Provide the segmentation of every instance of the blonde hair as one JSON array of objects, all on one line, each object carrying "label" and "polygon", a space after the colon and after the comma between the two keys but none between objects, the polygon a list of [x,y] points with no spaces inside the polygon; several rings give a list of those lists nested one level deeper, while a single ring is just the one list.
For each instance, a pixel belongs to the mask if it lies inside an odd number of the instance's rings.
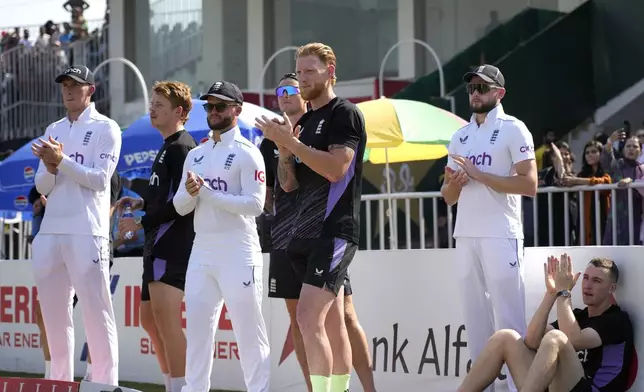
[{"label": "blonde hair", "polygon": [[161,81],[155,83],[152,89],[153,92],[164,97],[169,100],[173,109],[181,106],[183,110],[182,119],[182,123],[185,124],[188,120],[190,112],[192,108],[192,99],[191,88],[185,83],[174,81]]},{"label": "blonde hair", "polygon": [[[296,59],[300,57],[309,56],[313,55],[318,57],[326,66],[332,65],[336,68],[336,57],[333,49],[329,46],[322,43],[310,43],[303,46],[299,47],[296,53]],[[334,71],[332,78],[332,85],[335,85],[337,78]]]}]

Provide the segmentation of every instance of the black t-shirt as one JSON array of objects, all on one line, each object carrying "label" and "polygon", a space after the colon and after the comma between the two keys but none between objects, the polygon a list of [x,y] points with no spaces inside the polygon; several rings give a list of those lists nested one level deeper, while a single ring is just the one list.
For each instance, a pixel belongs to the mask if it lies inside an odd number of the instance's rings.
[{"label": "black t-shirt", "polygon": [[[628,314],[617,305],[613,305],[599,316],[589,317],[587,308],[583,309],[574,309],[574,315],[581,329],[591,328],[597,332],[602,341],[602,345],[596,348],[578,351],[577,353],[586,375],[601,392],[625,392],[634,349],[633,328]],[[557,320],[550,325],[559,330]]]},{"label": "black t-shirt", "polygon": [[330,146],[339,145],[349,147],[355,152],[353,161],[344,177],[334,184],[296,159],[296,176],[299,186],[297,191],[299,213],[293,228],[294,238],[311,239],[323,237],[328,238],[341,238],[354,243],[358,243],[360,234],[360,212],[363,157],[366,145],[366,135],[364,118],[359,109],[349,101],[336,97],[323,107],[305,113],[297,123],[302,126],[299,140],[308,146],[321,151],[328,151]]},{"label": "black t-shirt", "polygon": [[154,161],[145,198],[144,216],[141,221],[145,232],[145,256],[157,257],[168,261],[187,262],[191,251],[194,238],[193,213],[182,216],[177,213],[172,200],[178,189],[181,181],[184,163],[189,151],[196,147],[196,143],[190,134],[185,131],[180,131],[166,138]]},{"label": "black t-shirt", "polygon": [[297,192],[285,192],[281,187],[277,175],[277,170],[279,158],[279,152],[276,144],[272,141],[265,138],[260,145],[260,150],[264,159],[266,170],[266,178],[267,184],[272,188],[274,196],[273,217],[271,228],[271,236],[272,248],[276,250],[286,249],[290,238],[292,225],[299,212],[296,205],[297,197]]}]

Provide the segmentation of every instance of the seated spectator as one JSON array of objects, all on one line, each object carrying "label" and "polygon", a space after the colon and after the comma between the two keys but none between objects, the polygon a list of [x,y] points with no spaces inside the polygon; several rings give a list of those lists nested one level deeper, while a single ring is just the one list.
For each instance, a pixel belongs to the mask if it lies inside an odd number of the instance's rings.
[{"label": "seated spectator", "polygon": [[[585,185],[611,184],[611,178],[609,174],[605,172],[601,165],[600,158],[603,147],[598,141],[591,140],[585,145],[582,160],[582,169],[578,175],[565,177],[561,181],[566,186]],[[599,211],[596,211],[594,192],[589,191],[583,193],[584,201],[584,209],[582,217],[584,220],[584,245],[601,245],[602,237],[596,238],[595,221],[599,220],[601,228],[600,233],[604,233],[608,211],[610,203],[610,191],[601,191],[599,201],[600,202]]]},{"label": "seated spectator", "polygon": [[[634,242],[639,244],[643,210],[642,206],[643,198],[639,192],[632,192],[632,211],[629,211],[628,196],[628,190],[616,190],[616,209],[613,213],[609,210],[603,244],[607,245],[630,245],[629,233],[632,229]],[[611,135],[601,155],[601,165],[609,171],[612,181],[620,187],[625,187],[633,182],[644,178],[644,165],[639,163],[637,159],[641,153],[641,147],[637,137],[630,137],[625,140],[622,158],[615,158],[613,147],[614,143],[620,140],[623,130],[618,130]],[[613,243],[612,218],[616,218],[616,235],[617,243]],[[629,212],[633,217],[633,227],[629,229]]]},{"label": "seated spectator", "polygon": [[[634,334],[629,315],[612,301],[619,277],[619,272],[615,263],[607,259],[592,259],[583,274],[582,283],[583,302],[586,306],[584,310],[572,308],[570,293],[581,274],[574,274],[570,258],[564,254],[559,261],[552,255],[544,266],[546,293],[542,302],[531,321],[524,341],[517,331],[501,330],[494,334],[460,387],[458,392],[481,391],[494,382],[503,365],[507,364],[517,388],[522,392],[564,391],[579,392],[625,392],[629,385],[629,372],[634,350]],[[551,324],[547,324],[548,315],[555,303],[558,320]]]}]

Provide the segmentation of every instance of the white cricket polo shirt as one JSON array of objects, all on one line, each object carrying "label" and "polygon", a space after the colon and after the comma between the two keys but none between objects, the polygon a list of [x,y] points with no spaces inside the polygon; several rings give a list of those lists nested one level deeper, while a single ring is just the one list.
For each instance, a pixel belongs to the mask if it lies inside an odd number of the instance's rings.
[{"label": "white cricket polo shirt", "polygon": [[[473,115],[469,124],[456,132],[453,136],[448,149],[449,153],[468,157],[482,172],[503,176],[510,176],[516,174],[514,166],[518,162],[535,159],[533,137],[523,122],[504,113],[502,105],[489,112],[485,121],[479,128]],[[460,192],[454,237],[479,237],[524,239],[521,215],[521,196],[497,192],[482,183],[471,180]],[[459,166],[449,157],[447,166],[454,170],[460,170]]]},{"label": "white cricket polo shirt", "polygon": [[43,137],[46,141],[50,136],[63,144],[63,159],[58,167],[58,173],[54,175],[48,172],[41,160],[34,180],[38,193],[47,195],[47,205],[39,233],[48,234],[90,235],[109,238],[110,220],[110,187],[112,174],[116,168],[121,148],[121,130],[115,121],[99,113],[92,103],[73,123],[66,117],[48,126]]}]

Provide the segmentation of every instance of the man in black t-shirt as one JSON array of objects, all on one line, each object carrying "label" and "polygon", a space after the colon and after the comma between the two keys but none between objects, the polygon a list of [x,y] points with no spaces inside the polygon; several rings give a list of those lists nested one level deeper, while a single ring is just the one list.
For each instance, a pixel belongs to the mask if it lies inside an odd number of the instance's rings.
[{"label": "man in black t-shirt", "polygon": [[150,107],[150,118],[152,125],[163,135],[164,141],[154,161],[147,191],[144,199],[125,197],[119,201],[119,212],[127,202],[131,205],[133,210],[142,209],[146,214],[141,218],[120,218],[119,231],[122,238],[126,233],[144,229],[145,235],[141,300],[141,324],[148,334],[154,345],[167,390],[180,391],[185,384],[186,339],[181,322],[181,312],[187,268],[195,234],[193,223],[194,216],[192,212],[183,216],[178,214],[173,203],[173,196],[177,193],[182,178],[184,163],[189,151],[196,147],[196,141],[183,127],[192,108],[191,88],[182,82],[158,82],[153,86]]},{"label": "man in black t-shirt", "polygon": [[[301,333],[296,318],[296,312],[302,286],[302,276],[298,275],[289,260],[286,250],[291,237],[291,227],[298,215],[297,200],[297,192],[285,192],[279,184],[277,171],[280,152],[280,148],[270,139],[265,138],[259,147],[265,160],[267,188],[265,209],[273,215],[271,230],[272,249],[270,254],[269,277],[269,298],[284,298],[290,318],[290,330],[297,358],[306,380],[308,392],[312,390],[306,356]],[[352,362],[365,392],[376,392],[375,388],[371,360],[365,333],[358,320],[352,300],[352,289],[347,276],[344,288],[344,316],[348,334],[352,347]],[[307,112],[306,102],[301,97],[298,80],[294,72],[283,76],[276,91],[280,108],[293,125]]]},{"label": "man in black t-shirt", "polygon": [[[571,292],[581,273],[574,274],[570,258],[565,253],[559,260],[551,255],[544,267],[547,292],[541,304],[530,323],[524,341],[516,331],[500,330],[492,337],[461,386],[458,392],[481,391],[491,384],[499,373],[503,363],[507,363],[516,385],[521,392],[537,391],[604,392],[624,392],[629,386],[629,372],[634,351],[633,328],[628,314],[615,304],[613,295],[619,278],[619,271],[614,261],[598,258],[591,260],[582,276],[582,296],[586,309],[573,309],[571,305]],[[557,322],[547,325],[548,316],[555,303],[557,308]]]},{"label": "man in black t-shirt", "polygon": [[[284,147],[290,153],[280,154],[278,168],[279,185],[287,192],[297,191],[299,213],[291,228],[291,239],[287,249],[288,257],[304,284],[300,296],[297,312],[297,317],[306,350],[313,392],[343,392],[348,390],[351,367],[351,349],[344,318],[344,285],[349,265],[357,251],[360,231],[359,220],[363,156],[366,145],[365,123],[362,114],[354,104],[336,96],[334,92],[336,61],[335,55],[329,46],[319,43],[312,43],[299,48],[296,57],[296,69],[302,97],[310,102],[311,110],[302,116],[294,131],[288,117],[280,124],[265,117],[257,122],[267,138]],[[334,354],[331,359],[326,354],[330,351]]]}]

